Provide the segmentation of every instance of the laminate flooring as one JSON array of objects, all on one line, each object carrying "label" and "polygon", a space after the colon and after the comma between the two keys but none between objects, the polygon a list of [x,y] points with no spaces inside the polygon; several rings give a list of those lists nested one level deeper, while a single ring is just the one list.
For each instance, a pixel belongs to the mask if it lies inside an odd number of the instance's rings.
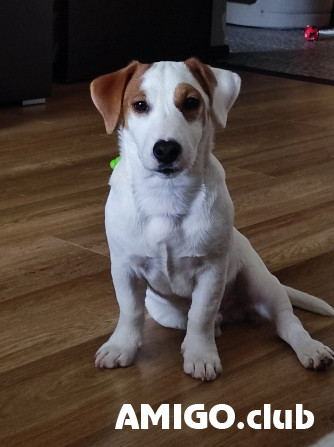
[{"label": "laminate flooring", "polygon": [[[104,204],[108,193],[109,161],[117,155],[117,135],[107,136],[101,119],[90,100],[88,84],[54,85],[53,95],[44,105],[24,108],[16,106],[0,108],[0,181],[1,195],[0,210],[1,268],[0,301],[0,443],[1,447],[124,446],[256,446],[305,447],[334,429],[334,369],[318,373],[303,369],[291,348],[277,337],[270,323],[262,321],[249,321],[223,326],[223,335],[217,342],[223,365],[222,376],[212,384],[195,381],[183,373],[180,347],[185,333],[160,326],[147,316],[145,324],[145,342],[134,366],[123,369],[103,371],[94,368],[94,353],[114,329],[118,318],[118,309],[110,275],[110,263],[104,229]],[[251,241],[270,269],[282,282],[319,296],[334,306],[334,89],[329,86],[242,72],[242,93],[230,114],[227,129],[217,131],[215,153],[226,169],[228,186],[235,204],[235,224]],[[140,420],[141,404],[149,404],[155,412],[161,404],[181,404],[183,411],[192,404],[204,404],[206,412],[219,403],[231,406],[236,414],[235,425],[224,430],[211,427],[198,431],[182,423],[182,429],[162,429],[160,424],[139,431],[126,425],[123,430],[115,430],[115,424],[123,403],[131,404]],[[314,425],[308,429],[253,429],[246,425],[247,414],[253,410],[263,410],[266,403],[274,410],[291,410],[300,404],[314,414]],[[307,330],[316,338],[334,348],[334,319],[296,310]],[[239,421],[245,422],[245,429],[236,428]],[[221,423],[226,417],[222,411],[219,416]],[[259,415],[255,422],[264,422]]]}]

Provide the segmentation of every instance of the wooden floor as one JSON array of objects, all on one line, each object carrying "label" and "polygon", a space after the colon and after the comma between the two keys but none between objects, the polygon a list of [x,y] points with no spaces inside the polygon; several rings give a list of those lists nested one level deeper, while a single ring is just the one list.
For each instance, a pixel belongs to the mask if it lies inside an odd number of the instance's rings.
[{"label": "wooden floor", "polygon": [[[0,307],[0,443],[1,447],[124,446],[190,446],[256,446],[305,447],[334,429],[334,370],[318,373],[304,370],[288,345],[277,338],[270,324],[255,322],[226,326],[218,343],[223,365],[223,375],[214,383],[200,383],[183,374],[180,346],[185,333],[161,327],[148,317],[146,322],[145,344],[134,366],[114,371],[101,371],[94,368],[94,353],[115,327],[118,311],[109,272],[109,257],[104,232],[104,203],[108,193],[109,161],[118,154],[116,136],[106,136],[101,119],[91,103],[87,84],[55,86],[53,96],[45,105],[27,108],[13,107],[0,109],[1,264]],[[228,183],[236,208],[236,225],[251,241],[271,269],[283,282],[320,296],[334,306],[334,87],[244,73],[242,93],[231,113],[227,129],[218,133],[215,153],[226,168]],[[160,426],[142,430],[115,430],[115,422],[123,403],[131,403],[139,416],[141,403],[150,404],[155,411],[162,403],[189,405],[204,404],[207,411],[217,404],[229,404],[236,412],[236,423],[225,431],[210,427],[204,430],[189,429],[184,423],[182,430],[162,430]],[[262,409],[264,404],[271,404],[273,409],[295,409],[296,403],[313,412],[315,419],[313,427],[306,430],[292,430],[237,428],[237,422],[244,421],[251,410]],[[313,336],[334,347],[334,319],[296,310],[303,323]]]}]

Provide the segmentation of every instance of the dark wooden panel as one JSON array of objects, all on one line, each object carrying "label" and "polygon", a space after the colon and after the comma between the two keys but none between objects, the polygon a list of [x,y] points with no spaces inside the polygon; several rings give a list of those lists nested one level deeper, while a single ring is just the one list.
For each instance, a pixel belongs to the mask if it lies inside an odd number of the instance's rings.
[{"label": "dark wooden panel", "polygon": [[58,37],[62,43],[61,50],[58,55],[57,70],[58,76],[69,81],[91,79],[96,76],[116,70],[127,64],[132,60],[139,60],[143,62],[151,62],[157,60],[181,60],[194,55],[208,62],[210,43],[212,0],[165,0],[161,1],[151,0],[138,1],[134,0],[83,0],[68,0],[57,4],[58,13],[63,17]]},{"label": "dark wooden panel", "polygon": [[53,34],[52,30],[53,22],[52,10],[53,4],[52,0],[31,0],[27,1],[17,0],[7,0],[0,3],[0,58],[1,62],[0,77],[0,103],[13,102],[47,97],[51,94],[52,71],[52,44]]}]

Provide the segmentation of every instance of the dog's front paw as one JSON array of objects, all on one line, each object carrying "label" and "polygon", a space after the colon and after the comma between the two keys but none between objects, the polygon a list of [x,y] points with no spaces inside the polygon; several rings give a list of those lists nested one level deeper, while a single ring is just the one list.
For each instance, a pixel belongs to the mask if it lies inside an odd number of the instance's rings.
[{"label": "dog's front paw", "polygon": [[334,352],[328,347],[322,344],[321,342],[312,339],[306,343],[303,348],[302,353],[298,356],[300,360],[304,367],[308,369],[319,370],[323,370],[329,368],[333,364],[334,360]]},{"label": "dog's front paw", "polygon": [[183,343],[181,349],[183,353],[184,359],[184,372],[189,375],[196,379],[204,381],[213,381],[218,377],[222,370],[221,362],[215,345],[211,346],[196,347],[187,347],[185,343]]},{"label": "dog's front paw", "polygon": [[114,341],[113,341],[112,336],[109,341],[103,344],[97,352],[95,356],[95,366],[99,368],[107,368],[111,369],[121,367],[125,367],[130,365],[134,362],[136,354],[141,345],[140,343],[136,343],[130,344],[125,342],[123,345]]}]

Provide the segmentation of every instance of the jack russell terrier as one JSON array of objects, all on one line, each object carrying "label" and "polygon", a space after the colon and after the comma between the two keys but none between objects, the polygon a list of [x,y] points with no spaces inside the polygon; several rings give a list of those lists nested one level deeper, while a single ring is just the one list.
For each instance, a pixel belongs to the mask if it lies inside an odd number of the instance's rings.
[{"label": "jack russell terrier", "polygon": [[137,352],[142,344],[145,304],[150,315],[163,326],[187,330],[182,346],[185,373],[197,379],[212,381],[221,373],[222,367],[215,340],[220,334],[220,324],[223,316],[253,309],[274,322],[278,335],[292,347],[304,367],[317,370],[328,368],[334,361],[333,351],[309,335],[293,312],[292,305],[326,315],[334,315],[334,309],[322,300],[283,285],[268,270],[249,242],[233,225],[234,209],[226,184],[224,169],[211,152],[215,124],[225,127],[228,112],[239,94],[240,79],[237,74],[203,64],[194,57],[183,62],[160,62],[152,64],[133,62],[124,69],[96,78],[91,85],[91,93],[94,104],[102,115],[109,135],[119,124],[119,134],[121,158],[110,180],[111,188],[105,211],[106,229],[112,264],[112,276],[120,311],[118,325],[110,338],[96,353],[96,366],[102,368],[124,367],[133,363]]}]

